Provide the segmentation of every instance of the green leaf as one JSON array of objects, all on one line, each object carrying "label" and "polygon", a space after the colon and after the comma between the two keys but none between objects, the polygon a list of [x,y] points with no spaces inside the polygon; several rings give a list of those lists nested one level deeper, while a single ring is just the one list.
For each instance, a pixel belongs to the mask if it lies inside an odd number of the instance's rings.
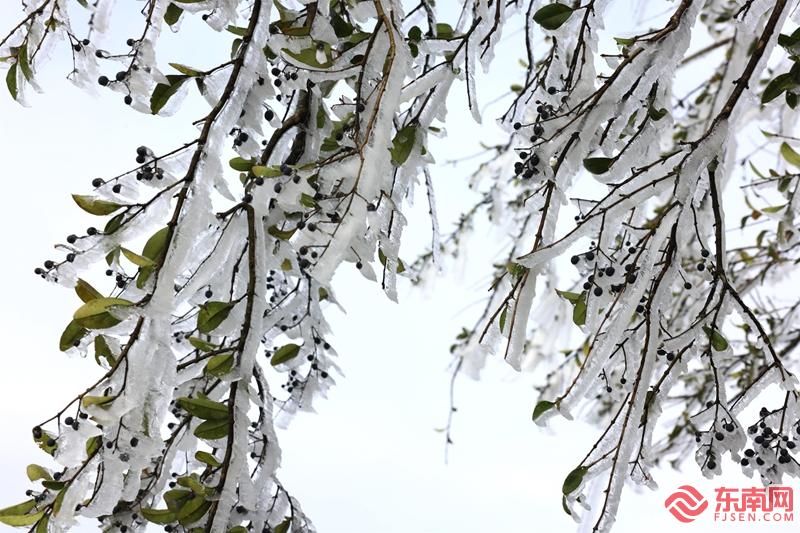
[{"label": "green leaf", "polygon": [[290,343],[281,347],[275,351],[270,362],[273,367],[286,362],[296,357],[299,353],[300,349],[299,345]]},{"label": "green leaf", "polygon": [[169,63],[174,69],[187,76],[192,77],[202,76],[203,72],[197,70],[187,66],[177,63]]},{"label": "green leaf", "polygon": [[40,520],[44,515],[44,511],[37,512],[39,513],[22,515],[0,515],[0,522],[13,527],[31,526]]},{"label": "green leaf", "polygon": [[648,110],[648,114],[649,118],[655,121],[658,121],[665,116],[668,112],[666,108],[657,108],[650,106]]},{"label": "green leaf", "polygon": [[85,211],[91,214],[99,216],[104,216],[110,214],[124,206],[117,203],[104,200],[90,196],[73,194],[72,197],[76,204]]},{"label": "green leaf", "polygon": [[156,524],[165,525],[175,522],[177,518],[176,514],[168,509],[153,509],[141,508],[140,513],[147,520]]},{"label": "green leaf", "polygon": [[199,461],[210,466],[215,467],[219,467],[222,463],[215,457],[210,453],[203,451],[197,451],[195,454],[195,458]]},{"label": "green leaf", "polygon": [[92,287],[89,283],[84,280],[79,278],[76,283],[74,290],[81,300],[85,303],[95,299],[103,297],[101,293]]},{"label": "green leaf", "polygon": [[15,100],[18,98],[17,75],[17,65],[15,62],[9,69],[6,76],[6,82],[9,92]]},{"label": "green leaf", "polygon": [[256,165],[249,169],[255,176],[265,178],[273,178],[282,175],[281,167],[271,166],[262,166]]},{"label": "green leaf", "polygon": [[36,528],[34,533],[48,533],[49,516],[45,516],[37,523]]},{"label": "green leaf", "polygon": [[409,30],[408,34],[408,38],[412,41],[418,42],[421,41],[422,37],[422,33],[421,29],[417,26],[412,26]]},{"label": "green leaf", "polygon": [[[332,60],[327,60],[323,63],[320,63],[317,59],[317,50],[314,46],[304,49],[299,52],[294,52],[286,48],[282,49],[282,52],[292,58],[296,61],[309,66],[320,69],[327,68],[332,64]],[[327,52],[327,45],[326,48],[326,58],[328,57]]]},{"label": "green leaf", "polygon": [[251,170],[254,164],[254,160],[252,159],[247,160],[243,158],[239,157],[234,157],[229,162],[230,167],[238,171],[243,172],[247,172]]},{"label": "green leaf", "polygon": [[778,44],[782,47],[788,49],[800,43],[800,28],[798,28],[790,35],[780,34],[778,38]]},{"label": "green leaf", "polygon": [[104,233],[111,234],[117,231],[121,226],[124,219],[124,213],[121,213],[109,219],[104,228]]},{"label": "green leaf", "polygon": [[52,515],[57,515],[60,511],[65,496],[68,491],[60,491],[57,496],[53,503],[52,510]]},{"label": "green leaf", "polygon": [[567,515],[572,516],[572,513],[569,508],[567,504],[567,500],[566,495],[562,495],[562,508]]},{"label": "green leaf", "polygon": [[557,294],[568,301],[573,305],[573,314],[572,318],[574,323],[579,326],[584,326],[586,319],[587,308],[586,301],[586,293],[576,293],[567,291],[563,291],[556,289]]},{"label": "green leaf", "polygon": [[773,100],[789,89],[798,86],[790,73],[785,73],[780,75],[779,75],[769,82],[762,95],[761,103],[765,104]]},{"label": "green leaf", "polygon": [[190,474],[192,475],[179,477],[177,480],[178,484],[191,490],[193,494],[200,495],[204,495],[207,493],[207,489],[199,480],[197,474]]},{"label": "green leaf", "polygon": [[220,377],[230,372],[234,363],[234,352],[228,352],[211,357],[208,362],[205,368],[205,373],[218,377]]},{"label": "green leaf", "polygon": [[532,420],[535,421],[540,417],[546,412],[555,407],[555,403],[550,401],[544,400],[540,400],[536,405],[533,411]]},{"label": "green leaf", "polygon": [[169,227],[164,227],[156,232],[149,238],[144,247],[141,255],[157,263],[166,246],[166,242],[169,231]]},{"label": "green leaf", "polygon": [[190,337],[188,340],[191,345],[199,350],[204,352],[208,352],[212,351],[218,347],[217,345],[211,343],[197,337]]},{"label": "green leaf", "polygon": [[124,299],[116,298],[107,298],[103,297],[92,300],[86,303],[77,310],[73,316],[73,320],[83,327],[90,329],[101,329],[108,328],[120,323],[120,320],[109,313],[109,309],[115,307],[125,307],[133,305],[133,302]]},{"label": "green leaf", "polygon": [[279,229],[277,225],[272,225],[267,230],[268,234],[278,239],[284,240],[288,240],[292,237],[296,230],[295,228],[284,230]]},{"label": "green leaf", "polygon": [[272,529],[272,533],[288,533],[290,527],[292,522],[291,518],[286,518],[285,520],[273,528]]},{"label": "green leaf", "polygon": [[207,512],[211,505],[211,501],[206,500],[205,496],[197,495],[184,505],[178,513],[177,518],[180,524],[185,525],[194,523],[201,519]]},{"label": "green leaf", "polygon": [[574,305],[581,299],[581,294],[567,291],[563,291],[556,289],[557,294],[568,301]]},{"label": "green leaf", "polygon": [[34,464],[29,464],[26,469],[26,473],[30,481],[36,481],[40,479],[48,480],[52,480],[52,476],[44,467]]},{"label": "green leaf", "polygon": [[86,449],[87,456],[91,456],[95,454],[100,447],[102,443],[102,438],[99,436],[93,436],[86,441],[85,449]]},{"label": "green leaf", "polygon": [[85,408],[92,406],[103,406],[112,402],[118,397],[116,396],[84,396],[81,402],[82,406]]},{"label": "green leaf", "polygon": [[524,276],[528,272],[528,268],[514,262],[509,262],[506,266],[507,271],[512,277],[515,280],[519,279]]},{"label": "green leaf", "polygon": [[183,397],[178,399],[179,405],[191,415],[204,420],[227,420],[229,415],[228,408],[225,404],[210,400],[201,398],[195,398]]},{"label": "green leaf", "polygon": [[26,514],[36,506],[36,501],[32,499],[0,510],[0,516],[11,516],[22,515]]},{"label": "green leaf", "polygon": [[155,266],[155,262],[148,258],[141,255],[135,253],[121,246],[121,251],[124,256],[130,261],[134,264],[140,267],[150,267]]},{"label": "green leaf", "polygon": [[595,157],[593,158],[587,158],[583,160],[584,167],[591,173],[597,175],[607,173],[614,161],[615,160],[611,158],[601,157]]},{"label": "green leaf", "polygon": [[[228,25],[226,29],[229,33],[231,33],[240,37],[244,37],[247,33],[247,28],[245,27],[241,27],[232,25]],[[197,0],[200,1],[205,1],[203,0]]]},{"label": "green leaf", "polygon": [[201,439],[214,440],[222,438],[228,435],[229,423],[227,420],[207,420],[195,428],[194,435]]},{"label": "green leaf", "polygon": [[[50,455],[54,455],[54,453],[58,446],[58,444],[55,440],[55,435],[49,432],[43,432],[40,438],[34,439],[37,444],[41,450]],[[47,444],[50,439],[52,439],[55,441],[52,446]]]},{"label": "green leaf", "polygon": [[174,3],[170,3],[164,15],[164,20],[168,25],[173,26],[177,23],[183,13],[183,9],[178,6]]},{"label": "green leaf", "polygon": [[392,142],[392,147],[390,150],[392,161],[398,166],[404,164],[408,158],[416,142],[417,128],[416,124],[411,126],[406,126],[397,132]]},{"label": "green leaf", "polygon": [[103,335],[97,335],[94,339],[95,359],[98,365],[102,366],[100,358],[106,359],[110,367],[114,367],[116,363],[116,359]]},{"label": "green leaf", "polygon": [[436,35],[437,39],[451,39],[454,35],[454,31],[452,27],[448,24],[444,23],[438,23],[435,25]]},{"label": "green leaf", "polygon": [[501,332],[504,331],[505,327],[506,319],[507,319],[508,305],[504,306],[502,311],[499,317],[499,328]]},{"label": "green leaf", "polygon": [[542,27],[549,30],[555,30],[565,23],[570,17],[573,12],[572,8],[563,4],[557,3],[553,3],[539,9],[533,16],[533,20]]},{"label": "green leaf", "polygon": [[714,350],[720,352],[725,351],[729,346],[727,339],[719,332],[715,329],[711,327],[707,326],[703,326],[703,330],[707,335],[709,339],[711,345]]},{"label": "green leaf", "polygon": [[197,317],[197,328],[201,333],[208,334],[219,326],[227,317],[234,306],[232,302],[213,301],[209,301],[200,306],[200,310]]},{"label": "green leaf", "polygon": [[587,309],[586,298],[585,293],[582,293],[580,298],[575,304],[573,310],[573,321],[576,325],[581,326],[585,325],[586,319]]},{"label": "green leaf", "polygon": [[329,15],[331,24],[337,37],[340,38],[348,37],[352,35],[354,29],[352,25],[341,17],[335,10],[331,10]]},{"label": "green leaf", "polygon": [[305,193],[301,193],[300,204],[307,208],[312,209],[317,207],[317,203],[312,196]]},{"label": "green leaf", "polygon": [[800,156],[790,145],[785,142],[783,142],[780,147],[780,152],[783,158],[789,163],[796,167],[800,167]]},{"label": "green leaf", "polygon": [[195,495],[192,491],[184,489],[172,489],[165,492],[163,498],[170,512],[177,513],[186,502]]},{"label": "green leaf", "polygon": [[28,60],[27,45],[20,47],[17,57],[17,62],[22,73],[26,80],[31,80],[33,76]]},{"label": "green leaf", "polygon": [[588,468],[583,466],[579,466],[569,473],[563,483],[562,492],[565,496],[576,490],[580,485],[586,473],[588,472]]},{"label": "green leaf", "polygon": [[183,75],[167,75],[168,84],[159,83],[155,88],[151,96],[150,103],[151,113],[155,115],[165,106],[171,97],[175,95],[180,88],[190,77]]},{"label": "green leaf", "polygon": [[[382,250],[383,249],[378,248],[378,254],[380,263],[385,267],[387,263],[387,258]],[[402,261],[397,257],[397,268],[396,273],[399,274],[405,272],[405,267]]]},{"label": "green leaf", "polygon": [[88,330],[73,320],[68,325],[65,329],[60,338],[59,347],[61,351],[65,351],[75,346],[75,343],[79,342],[88,332]]}]

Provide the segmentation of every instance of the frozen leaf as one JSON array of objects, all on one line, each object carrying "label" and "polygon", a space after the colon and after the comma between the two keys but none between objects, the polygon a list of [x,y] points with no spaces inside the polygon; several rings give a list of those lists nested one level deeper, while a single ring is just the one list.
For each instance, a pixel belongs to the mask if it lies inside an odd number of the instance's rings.
[{"label": "frozen leaf", "polygon": [[572,7],[559,3],[554,3],[542,7],[534,13],[533,20],[544,28],[550,30],[558,29],[562,25],[569,19],[573,11]]},{"label": "frozen leaf", "polygon": [[221,466],[220,461],[215,458],[212,454],[204,451],[197,451],[195,454],[195,458],[199,461],[213,467],[217,467]]},{"label": "frozen leaf", "polygon": [[61,351],[65,351],[75,346],[88,332],[88,330],[73,320],[68,325],[63,332],[60,338],[59,347]]},{"label": "frozen leaf", "polygon": [[190,77],[185,75],[166,75],[168,83],[161,83],[157,84],[150,98],[150,108],[152,114],[158,114],[161,109],[166,105],[170,98],[174,96],[180,88]]},{"label": "frozen leaf", "polygon": [[583,160],[584,167],[591,173],[597,175],[607,173],[614,161],[612,158],[599,157],[589,158]]},{"label": "frozen leaf", "polygon": [[121,321],[109,313],[109,309],[116,307],[125,307],[133,305],[133,302],[124,299],[102,297],[87,302],[76,311],[73,316],[73,320],[80,326],[90,329],[102,329],[112,327]]},{"label": "frozen leaf", "polygon": [[273,528],[273,533],[288,533],[291,525],[291,518],[287,518],[279,524]]},{"label": "frozen leaf", "polygon": [[555,407],[555,403],[545,400],[540,400],[536,405],[533,411],[532,420],[535,421],[540,417],[546,412]]},{"label": "frozen leaf", "polygon": [[244,172],[248,172],[252,169],[254,164],[254,160],[250,159],[245,159],[241,157],[234,157],[229,162],[230,167],[237,171]]},{"label": "frozen leaf", "polygon": [[40,479],[51,480],[52,478],[51,474],[44,467],[34,464],[29,464],[26,470],[27,475],[30,481],[36,481]]},{"label": "frozen leaf", "polygon": [[563,482],[562,491],[564,495],[568,495],[577,489],[582,482],[585,475],[588,471],[588,467],[581,466],[576,468],[567,475]]},{"label": "frozen leaf", "polygon": [[11,95],[15,100],[18,98],[17,75],[17,65],[15,62],[8,70],[6,76],[6,83],[8,90]]},{"label": "frozen leaf", "polygon": [[200,306],[200,310],[197,317],[197,329],[202,333],[208,334],[219,326],[227,317],[234,305],[232,302],[213,301],[209,301]]},{"label": "frozen leaf", "polygon": [[114,401],[118,397],[114,396],[84,396],[81,402],[82,406],[86,408],[93,406],[103,406],[108,404]]},{"label": "frozen leaf", "polygon": [[208,374],[219,377],[224,375],[231,371],[234,363],[234,353],[232,352],[225,353],[216,355],[210,358],[206,366],[205,370]]},{"label": "frozen leaf", "polygon": [[191,415],[204,420],[227,420],[229,415],[228,407],[224,404],[206,399],[200,398],[194,398],[184,397],[177,400],[179,405]]},{"label": "frozen leaf", "polygon": [[77,205],[87,212],[94,215],[102,216],[110,214],[124,206],[117,203],[104,200],[90,196],[79,195],[73,194],[72,197]]},{"label": "frozen leaf", "polygon": [[212,440],[220,439],[228,435],[229,427],[229,421],[226,419],[222,419],[218,420],[207,420],[199,425],[194,429],[194,435],[201,439]]},{"label": "frozen leaf", "polygon": [[705,331],[708,336],[711,345],[715,351],[722,352],[728,348],[729,344],[726,338],[719,332],[715,329],[711,327],[707,326],[703,326],[703,330]]},{"label": "frozen leaf", "polygon": [[276,350],[271,359],[271,365],[274,366],[287,362],[295,357],[299,354],[300,346],[296,344],[287,344]]},{"label": "frozen leaf", "polygon": [[164,20],[168,25],[173,26],[177,23],[183,13],[183,9],[178,6],[174,3],[170,3],[166,10],[164,16]]},{"label": "frozen leaf", "polygon": [[780,152],[784,159],[793,166],[800,167],[800,156],[790,145],[785,142],[783,142],[780,147]]},{"label": "frozen leaf", "polygon": [[75,286],[75,292],[83,302],[88,302],[95,299],[102,297],[102,294],[84,280],[79,278]]},{"label": "frozen leaf", "polygon": [[417,126],[406,126],[397,132],[392,142],[392,148],[390,149],[393,162],[398,166],[404,164],[408,158],[415,144],[417,131]]},{"label": "frozen leaf", "polygon": [[762,95],[761,101],[763,105],[773,100],[789,89],[796,87],[797,85],[790,73],[786,73],[777,76],[769,82]]},{"label": "frozen leaf", "polygon": [[191,524],[201,519],[207,512],[211,505],[210,501],[206,500],[205,496],[198,495],[194,497],[183,506],[177,514],[177,518],[180,524],[185,525]]},{"label": "frozen leaf", "polygon": [[149,521],[161,525],[166,525],[174,522],[177,520],[177,516],[171,511],[167,509],[155,509],[141,508],[140,513]]}]

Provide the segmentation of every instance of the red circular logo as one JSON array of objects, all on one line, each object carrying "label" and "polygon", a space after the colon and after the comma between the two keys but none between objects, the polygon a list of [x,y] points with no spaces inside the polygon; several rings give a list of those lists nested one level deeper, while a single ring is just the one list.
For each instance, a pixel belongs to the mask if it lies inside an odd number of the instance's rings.
[{"label": "red circular logo", "polygon": [[705,510],[708,506],[708,502],[695,488],[690,485],[681,486],[665,500],[665,508],[679,521],[685,523],[691,522]]}]

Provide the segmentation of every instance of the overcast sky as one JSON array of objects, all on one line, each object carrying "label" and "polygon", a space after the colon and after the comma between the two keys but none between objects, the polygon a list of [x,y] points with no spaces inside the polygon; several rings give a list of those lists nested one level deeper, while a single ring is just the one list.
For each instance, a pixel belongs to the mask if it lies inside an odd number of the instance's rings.
[{"label": "overcast sky", "polygon": [[[500,361],[490,360],[482,381],[460,380],[457,387],[458,409],[449,464],[445,466],[442,428],[448,411],[448,348],[461,326],[472,322],[487,283],[479,259],[495,251],[496,238],[486,231],[472,241],[476,251],[461,275],[456,268],[426,289],[401,288],[399,306],[388,301],[377,287],[350,274],[337,277],[338,294],[348,314],[332,313],[333,340],[345,375],[314,415],[302,414],[280,439],[285,453],[280,475],[290,492],[297,496],[321,533],[459,533],[573,531],[576,526],[560,507],[561,482],[599,434],[596,427],[556,419],[550,432],[539,430],[529,419],[536,397],[531,376],[519,376]],[[25,464],[48,461],[30,440],[30,428],[67,402],[100,372],[94,361],[68,357],[58,351],[58,337],[78,303],[72,291],[47,284],[33,274],[33,268],[54,254],[52,245],[93,222],[70,201],[69,193],[89,191],[92,178],[114,175],[134,165],[135,148],[143,143],[160,152],[194,138],[188,123],[204,114],[204,105],[192,100],[178,116],[168,119],[143,115],[124,107],[118,94],[87,95],[63,79],[68,69],[61,57],[40,78],[46,94],[31,97],[32,108],[25,109],[0,94],[0,143],[3,165],[3,189],[0,222],[4,236],[0,275],[3,287],[0,322],[3,355],[0,376],[0,415],[4,438],[0,464],[0,507],[23,500],[26,487]],[[663,507],[663,501],[678,485],[690,483],[712,498],[714,486],[757,486],[726,461],[726,476],[705,481],[692,461],[687,461],[685,472],[657,471],[658,491],[626,491],[615,532],[668,531],[797,531],[797,525],[715,525],[707,515],[690,525],[679,524]],[[451,112],[450,138],[432,151],[440,161],[476,152],[478,141],[492,139],[492,118],[503,110],[499,105],[485,110],[487,127],[476,126],[466,112]],[[462,192],[465,168],[440,167],[434,172],[445,229],[468,197]],[[478,90],[484,104],[507,89],[519,73],[513,68],[522,51],[504,48],[493,75]],[[401,255],[407,258],[430,238],[422,193]],[[193,66],[207,52],[191,26],[187,28],[190,45],[179,48],[174,39],[165,39],[165,54]],[[7,28],[17,19],[16,0],[5,0],[0,8],[0,27]],[[464,95],[457,95],[449,108],[458,110]],[[95,531],[93,523],[81,530]]]}]

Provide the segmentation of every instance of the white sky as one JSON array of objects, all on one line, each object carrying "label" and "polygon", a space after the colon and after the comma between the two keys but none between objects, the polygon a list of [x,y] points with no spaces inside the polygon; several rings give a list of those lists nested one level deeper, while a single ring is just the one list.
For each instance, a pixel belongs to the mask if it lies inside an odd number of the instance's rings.
[{"label": "white sky", "polygon": [[[443,463],[443,435],[433,430],[444,425],[448,407],[448,348],[461,325],[471,323],[486,285],[480,258],[494,252],[495,237],[479,233],[472,243],[476,251],[461,277],[452,271],[428,290],[401,289],[399,306],[388,301],[375,286],[350,273],[337,278],[338,294],[348,315],[333,314],[334,341],[345,375],[316,415],[301,414],[289,431],[280,435],[285,454],[280,475],[290,492],[297,496],[321,533],[458,533],[572,531],[576,526],[560,507],[561,482],[599,434],[595,427],[556,419],[552,433],[541,431],[529,419],[536,397],[530,376],[519,376],[504,364],[492,359],[482,382],[458,381],[458,412],[449,466]],[[30,439],[30,427],[62,406],[100,372],[94,361],[66,357],[58,351],[58,338],[78,302],[70,291],[44,283],[31,271],[52,253],[51,245],[95,222],[71,203],[69,193],[89,191],[92,178],[117,174],[134,164],[135,148],[143,143],[161,152],[194,138],[188,122],[203,115],[203,106],[192,100],[174,120],[148,116],[126,109],[117,94],[86,95],[63,79],[68,67],[59,59],[40,77],[47,93],[31,97],[33,108],[23,109],[3,93],[0,97],[0,147],[3,159],[3,189],[0,227],[5,229],[0,273],[4,294],[0,312],[3,368],[0,372],[0,415],[4,436],[0,465],[0,507],[21,501],[29,485],[23,469],[30,462],[48,463]],[[684,473],[657,471],[661,491],[637,493],[631,489],[624,495],[615,532],[708,531],[797,531],[797,525],[714,525],[708,513],[691,525],[680,524],[663,509],[663,501],[676,486],[690,482],[710,498],[716,486],[750,487],[755,484],[729,463],[723,480],[705,481],[690,460]],[[479,129],[465,112],[451,112],[450,139],[433,150],[440,160],[475,153],[479,140],[490,138],[492,126]],[[462,169],[440,168],[434,172],[445,230],[465,200]],[[518,80],[514,66],[523,51],[504,48],[493,76],[479,84],[479,96],[485,103]],[[206,48],[199,46],[178,47],[174,38],[165,40],[166,56],[196,66]],[[427,221],[416,215],[408,231],[407,259],[429,238]],[[8,28],[17,18],[16,0],[5,0],[0,8],[0,28]],[[486,123],[503,109],[495,105],[486,112]],[[421,189],[416,214],[427,211]],[[450,107],[457,110],[464,95],[458,95]],[[95,531],[94,523],[80,530]],[[123,27],[120,41],[128,37]]]}]

